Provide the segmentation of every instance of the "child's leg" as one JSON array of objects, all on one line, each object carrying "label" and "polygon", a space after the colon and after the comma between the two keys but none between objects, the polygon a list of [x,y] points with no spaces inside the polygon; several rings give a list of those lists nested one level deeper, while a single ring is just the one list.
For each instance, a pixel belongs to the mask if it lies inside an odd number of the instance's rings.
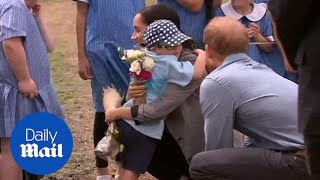
[{"label": "child's leg", "polygon": [[138,180],[138,179],[140,175],[140,174],[135,173],[135,172],[128,170],[122,168],[122,166],[119,166],[119,180]]},{"label": "child's leg", "polygon": [[141,174],[147,171],[149,165],[152,159],[155,150],[159,140],[151,138],[141,133],[134,129],[131,125],[124,121],[118,121],[117,124],[118,131],[120,132],[120,141],[124,146],[124,150],[118,157],[118,162],[121,163],[121,168],[119,172],[120,174],[120,180],[137,180]]},{"label": "child's leg", "polygon": [[10,146],[10,142],[9,138],[2,138],[1,141],[1,146],[0,165],[0,179],[20,180],[22,179],[22,172],[21,168],[17,165],[11,153]]}]

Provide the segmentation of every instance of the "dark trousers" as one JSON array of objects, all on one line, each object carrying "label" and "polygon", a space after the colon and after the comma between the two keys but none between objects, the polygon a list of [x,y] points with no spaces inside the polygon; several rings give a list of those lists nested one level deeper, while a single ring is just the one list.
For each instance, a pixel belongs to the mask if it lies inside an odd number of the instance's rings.
[{"label": "dark trousers", "polygon": [[320,44],[320,23],[318,23],[318,27],[312,32],[310,34],[306,40],[305,40],[301,50],[298,54],[301,58],[301,62],[299,62],[299,77],[300,75],[299,84],[299,127],[303,132],[308,156],[307,160],[308,160],[309,169],[313,177],[318,180],[320,179],[320,52],[319,48]]},{"label": "dark trousers", "polygon": [[163,180],[179,180],[181,176],[189,176],[189,165],[184,156],[182,152],[180,147],[168,130],[165,128],[162,139],[159,143],[155,152],[152,160],[147,171],[151,174],[158,179]]},{"label": "dark trousers", "polygon": [[[105,113],[103,112],[96,112],[95,115],[94,124],[93,133],[94,149],[98,143],[105,135],[105,130],[106,132],[108,127],[105,121]],[[101,168],[107,167],[108,166],[108,162],[98,157],[95,157],[96,161],[96,167]]]},{"label": "dark trousers", "polygon": [[307,171],[305,160],[297,156],[293,153],[287,153],[257,148],[225,148],[227,149],[222,149],[204,152],[195,155],[192,160],[190,167],[191,178],[197,180],[282,180],[286,179],[291,180],[307,180],[310,178]]},{"label": "dark trousers", "polygon": [[23,171],[23,180],[39,180],[44,176],[32,174],[25,171]]}]

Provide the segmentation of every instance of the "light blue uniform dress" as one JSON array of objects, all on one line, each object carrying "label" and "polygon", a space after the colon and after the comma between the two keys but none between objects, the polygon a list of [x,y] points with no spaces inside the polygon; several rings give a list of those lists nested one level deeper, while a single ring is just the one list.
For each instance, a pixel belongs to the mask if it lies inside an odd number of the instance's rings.
[{"label": "light blue uniform dress", "polygon": [[267,3],[268,5],[269,0],[255,0],[254,2],[258,4],[260,4],[260,2],[263,6],[267,8]]},{"label": "light blue uniform dress", "polygon": [[133,24],[132,26],[133,19],[137,12],[145,7],[145,0],[78,0],[88,4],[89,8],[87,16],[86,29],[86,54],[90,62],[93,72],[94,77],[91,83],[92,87],[92,93],[94,105],[96,112],[104,112],[103,103],[103,87],[111,86],[117,89],[122,94],[126,93],[129,83],[129,75],[128,67],[121,61],[116,47],[121,47],[127,49],[131,49],[135,43],[130,39],[133,30]]},{"label": "light blue uniform dress", "polygon": [[[265,37],[271,41],[274,41],[273,33],[272,28],[272,22],[264,3],[262,2],[258,4],[254,3],[253,11],[249,15],[244,16],[236,12],[232,6],[230,1],[222,5],[216,9],[215,14],[217,16],[226,16],[231,17],[243,23],[246,27],[253,22],[259,25],[261,29],[261,34]],[[281,76],[293,81],[296,82],[295,76],[293,75],[287,76],[291,73],[286,72],[284,65],[282,56],[280,51],[277,45],[276,45],[271,53],[266,53],[255,44],[249,44],[248,56],[257,62],[265,64],[278,74]],[[251,43],[254,43],[254,40],[252,39]]]},{"label": "light blue uniform dress", "polygon": [[[193,77],[194,69],[193,65],[189,62],[180,62],[176,56],[170,55],[158,55],[152,52],[146,52],[150,57],[154,59],[155,63],[155,67],[152,71],[152,79],[148,83],[148,90],[146,102],[149,103],[159,98],[164,90],[168,83],[173,83],[179,85],[183,87],[190,83]],[[164,120],[157,121],[143,122],[137,126],[134,120],[126,120],[126,122],[130,124],[133,128],[145,135],[157,139],[161,139],[163,133],[164,127]],[[124,107],[133,107],[133,101],[131,100],[125,103]]]},{"label": "light blue uniform dress", "polygon": [[205,28],[206,24],[206,16],[205,5],[203,5],[202,9],[199,13],[195,13],[188,10],[178,3],[177,0],[158,0],[159,5],[160,4],[165,4],[175,9],[179,15],[180,17],[181,25],[181,31],[185,33],[186,35],[191,36],[192,39],[195,40],[198,45],[202,48],[204,47],[203,38],[203,29]]},{"label": "light blue uniform dress", "polygon": [[[35,20],[30,11],[21,0],[0,0],[0,40],[1,44],[0,49],[0,137],[10,137],[13,129],[18,121],[27,115],[33,112],[48,112],[63,118],[64,116],[56,95],[51,79],[49,61],[45,44]],[[27,64],[31,78],[33,79],[36,84],[39,91],[39,96],[33,100],[25,97],[19,93],[17,80],[8,62],[2,45],[3,41],[15,37],[21,37],[23,40],[23,45],[25,49],[27,58]]]}]

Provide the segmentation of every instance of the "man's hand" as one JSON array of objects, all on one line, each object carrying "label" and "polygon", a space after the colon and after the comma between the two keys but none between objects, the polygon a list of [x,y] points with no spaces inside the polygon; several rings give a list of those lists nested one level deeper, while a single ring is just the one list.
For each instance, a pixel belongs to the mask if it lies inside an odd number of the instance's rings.
[{"label": "man's hand", "polygon": [[79,57],[78,64],[78,73],[80,77],[84,80],[92,79],[93,77],[91,70],[91,67],[89,62],[86,56],[79,56],[78,59]]},{"label": "man's hand", "polygon": [[21,93],[26,97],[30,97],[28,98],[33,99],[38,96],[38,92],[37,87],[34,81],[30,78],[29,79],[25,79],[18,82],[18,85],[20,93]]}]

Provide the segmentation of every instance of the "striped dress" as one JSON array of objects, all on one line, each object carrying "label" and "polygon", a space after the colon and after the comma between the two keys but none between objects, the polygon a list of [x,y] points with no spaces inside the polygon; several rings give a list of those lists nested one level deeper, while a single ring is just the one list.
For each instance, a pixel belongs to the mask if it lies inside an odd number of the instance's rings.
[{"label": "striped dress", "polygon": [[[21,0],[0,0],[0,44],[1,42],[0,51],[0,137],[10,137],[13,129],[18,121],[27,115],[33,112],[48,112],[56,115],[64,119],[64,116],[56,95],[51,79],[49,61],[45,44],[42,37],[36,22],[29,10]],[[23,44],[27,57],[27,64],[31,77],[35,82],[39,91],[39,95],[36,99],[32,100],[21,95],[18,90],[18,83],[12,70],[8,63],[3,47],[2,42],[13,37],[23,37]]]},{"label": "striped dress", "polygon": [[122,94],[127,90],[129,82],[129,75],[128,66],[122,63],[118,54],[117,47],[121,47],[127,49],[132,49],[135,43],[131,39],[131,35],[133,32],[133,24],[132,26],[133,19],[137,12],[145,7],[145,0],[77,0],[89,4],[89,8],[87,16],[86,29],[86,53],[92,68],[94,77],[91,82],[93,102],[96,112],[104,112],[103,103],[103,88],[109,86],[116,88]]},{"label": "striped dress", "polygon": [[203,38],[203,31],[206,25],[206,14],[205,5],[203,5],[202,9],[199,13],[195,13],[188,10],[178,3],[177,0],[158,0],[158,3],[167,5],[175,9],[179,15],[180,16],[181,26],[181,30],[186,34],[194,39],[198,45],[202,48],[204,47]]}]

